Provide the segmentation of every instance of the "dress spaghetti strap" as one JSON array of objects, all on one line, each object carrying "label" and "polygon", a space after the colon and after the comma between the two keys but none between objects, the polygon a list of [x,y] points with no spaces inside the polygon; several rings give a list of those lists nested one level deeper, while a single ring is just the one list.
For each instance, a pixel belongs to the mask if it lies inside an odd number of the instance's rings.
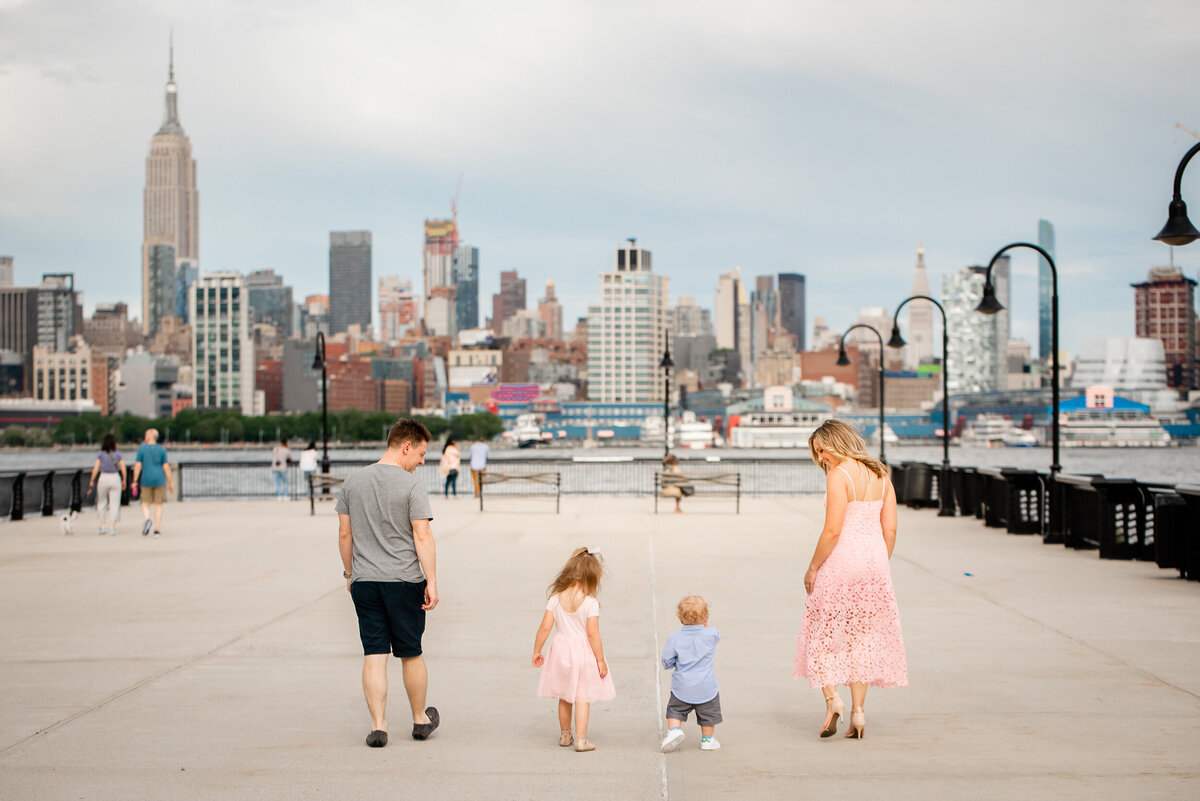
[{"label": "dress spaghetti strap", "polygon": [[846,470],[840,465],[835,466],[844,473],[851,482],[852,492],[854,496],[854,501],[857,501],[857,492],[855,487],[853,478],[850,473]]}]

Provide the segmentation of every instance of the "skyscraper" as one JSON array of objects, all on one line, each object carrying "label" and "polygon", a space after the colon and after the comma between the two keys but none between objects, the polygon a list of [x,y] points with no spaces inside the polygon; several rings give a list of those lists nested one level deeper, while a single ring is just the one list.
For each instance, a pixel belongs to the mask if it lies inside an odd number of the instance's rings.
[{"label": "skyscraper", "polygon": [[602,402],[661,402],[663,398],[662,372],[658,365],[665,347],[668,322],[668,277],[652,273],[651,251],[637,247],[634,239],[616,249],[615,269],[601,274],[601,298],[598,304],[589,305],[588,330],[588,363],[589,399]]},{"label": "skyscraper", "polygon": [[427,307],[436,287],[454,287],[454,261],[458,238],[457,226],[455,219],[426,219],[424,223],[423,271],[422,318],[428,329],[429,325]]},{"label": "skyscraper", "polygon": [[416,320],[416,302],[413,296],[411,280],[401,280],[398,276],[392,275],[379,278],[379,300],[381,341],[387,343],[398,340],[405,329]]},{"label": "skyscraper", "polygon": [[[1052,351],[1051,320],[1052,288],[1052,277],[1049,263],[1039,253],[1038,258],[1038,295],[1039,299],[1038,312],[1038,354],[1040,359],[1049,360]],[[1047,252],[1057,261],[1057,255],[1055,249],[1055,233],[1053,223],[1039,218],[1038,225],[1038,245]]]},{"label": "skyscraper", "polygon": [[331,335],[347,332],[349,326],[357,324],[364,329],[370,326],[372,313],[371,294],[372,262],[371,258],[372,236],[369,231],[330,232],[329,278],[330,295],[329,318],[329,330]]},{"label": "skyscraper", "polygon": [[[150,336],[158,332],[152,329],[155,320],[160,320],[165,307],[160,306],[157,312],[152,308],[161,295],[160,288],[174,285],[176,269],[184,262],[194,266],[198,264],[198,192],[196,182],[196,164],[191,154],[190,142],[179,121],[177,102],[177,87],[174,80],[172,45],[170,56],[163,122],[152,140],[150,153],[146,161],[146,180],[144,192],[144,232],[142,254],[142,319],[143,333]],[[153,246],[166,244],[173,248],[175,263],[171,265],[170,276],[157,275],[151,261]]]},{"label": "skyscraper", "polygon": [[1200,327],[1195,309],[1196,281],[1185,276],[1179,267],[1171,266],[1151,267],[1146,282],[1131,284],[1135,289],[1135,332],[1137,336],[1156,339],[1163,343],[1168,387],[1181,390],[1200,388]]},{"label": "skyscraper", "polygon": [[[933,358],[934,314],[933,305],[927,301],[918,301],[909,302],[905,308],[908,313],[908,333],[905,360],[907,369],[916,371],[922,363],[931,363]],[[925,251],[922,244],[918,244],[917,259],[910,295],[931,297],[924,259]],[[890,331],[882,331],[885,340],[890,337]]]},{"label": "skyscraper", "polygon": [[10,287],[14,285],[14,273],[13,258],[8,256],[0,256],[0,288],[5,287]]},{"label": "skyscraper", "polygon": [[148,241],[145,245],[148,283],[144,284],[148,293],[148,302],[144,298],[144,311],[147,316],[143,322],[143,329],[150,338],[156,335],[161,331],[163,318],[175,315],[176,308],[177,273],[175,251],[174,245],[166,241],[154,243]]},{"label": "skyscraper", "polygon": [[562,307],[555,294],[555,286],[553,280],[547,280],[546,285],[545,296],[538,301],[538,316],[545,325],[545,337],[554,340],[561,340],[563,336],[563,314]]},{"label": "skyscraper", "polygon": [[455,311],[457,323],[456,327],[458,331],[478,328],[479,324],[479,248],[467,245],[461,245],[455,248],[452,270],[452,283],[455,288]]},{"label": "skyscraper", "polygon": [[245,414],[252,414],[255,385],[254,344],[250,326],[250,312],[242,276],[235,272],[218,272],[204,275],[193,284],[189,305],[193,328],[193,397],[196,408],[221,409],[238,409]]},{"label": "skyscraper", "polygon": [[518,277],[517,271],[501,271],[500,276],[501,283],[500,292],[493,295],[493,305],[492,330],[498,335],[502,335],[503,329],[503,323],[517,311],[526,309],[526,280]]},{"label": "skyscraper", "polygon": [[717,349],[738,350],[740,325],[738,320],[739,308],[739,297],[743,294],[740,268],[736,268],[720,275],[716,292],[714,322]]},{"label": "skyscraper", "polygon": [[277,274],[271,269],[250,272],[243,280],[251,315],[250,319],[251,323],[265,323],[274,326],[282,338],[289,338],[294,335],[293,324],[294,309],[293,296],[293,288],[284,284],[283,276]]},{"label": "skyscraper", "polygon": [[[985,315],[974,311],[982,297],[986,267],[972,266],[942,277],[942,303],[947,315],[947,325],[952,334],[948,355],[949,389],[950,393],[995,391],[1005,389],[1007,382],[1008,331],[1007,320],[1000,320],[1001,314]],[[993,267],[992,280],[997,300],[1007,308],[1009,304],[1009,259],[1004,255]]]},{"label": "skyscraper", "polygon": [[795,337],[797,350],[804,351],[806,347],[805,275],[781,272],[778,276],[778,285],[779,327],[781,331]]}]

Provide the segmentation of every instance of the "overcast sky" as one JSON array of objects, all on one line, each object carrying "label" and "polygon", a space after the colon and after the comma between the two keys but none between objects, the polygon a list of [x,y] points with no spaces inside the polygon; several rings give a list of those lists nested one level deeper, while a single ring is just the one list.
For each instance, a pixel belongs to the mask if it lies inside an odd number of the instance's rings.
[{"label": "overcast sky", "polygon": [[[198,164],[201,267],[206,270],[275,268],[303,295],[327,292],[328,231],[366,228],[374,233],[374,276],[398,273],[419,285],[423,219],[446,216],[461,172],[460,227],[464,241],[481,248],[481,312],[489,313],[500,270],[519,269],[533,304],[553,277],[571,324],[598,295],[598,276],[626,236],[653,250],[655,270],[670,276],[672,299],[689,294],[711,308],[718,274],[739,265],[746,277],[783,271],[807,274],[809,314],[845,328],[863,306],[893,307],[909,293],[917,243],[923,241],[934,294],[943,274],[986,261],[1003,244],[1036,238],[1039,217],[1056,225],[1063,345],[1075,353],[1082,338],[1133,334],[1133,289],[1150,265],[1170,262],[1169,248],[1150,239],[1164,223],[1176,164],[1195,139],[1175,124],[1200,131],[1200,4],[1192,0],[816,2],[561,0],[554,2],[318,2],[314,0],[208,0],[204,3],[140,0],[0,0],[0,254],[14,256],[18,284],[35,284],[42,272],[75,271],[86,305],[122,299],[140,311],[143,163],[162,116],[169,32],[173,27],[180,114]],[[1013,331],[1036,344],[1036,254],[1014,253]],[[1174,260],[1195,278],[1200,267],[1200,244],[1176,250]],[[1184,197],[1200,210],[1200,176],[1184,180]]]}]

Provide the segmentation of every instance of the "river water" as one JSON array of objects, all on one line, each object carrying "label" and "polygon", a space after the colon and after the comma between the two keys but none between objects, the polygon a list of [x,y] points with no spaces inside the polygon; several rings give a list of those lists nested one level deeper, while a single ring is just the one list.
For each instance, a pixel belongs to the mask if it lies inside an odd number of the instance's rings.
[{"label": "river water", "polygon": [[[1184,445],[1171,448],[1062,448],[1060,454],[1064,473],[1098,474],[1111,478],[1131,478],[1148,482],[1175,484],[1200,484],[1200,445]],[[551,447],[524,450],[492,447],[492,461],[593,460],[657,459],[662,448],[605,446],[592,448],[574,447]],[[1047,471],[1051,460],[1051,450],[1047,448],[992,448],[976,445],[951,445],[950,461],[953,466],[1010,467]],[[79,448],[44,449],[0,449],[0,467],[1,471],[89,468],[95,457],[95,451]],[[199,462],[264,462],[270,459],[270,448],[181,447],[169,449],[171,461],[185,464]],[[754,459],[809,459],[807,449],[722,449],[675,451],[682,459]],[[888,462],[921,461],[940,465],[943,450],[937,445],[893,445],[886,447]],[[377,459],[383,449],[377,448],[330,448],[332,461]],[[132,461],[136,449],[131,447],[125,453],[127,461]],[[433,463],[438,456],[433,447],[428,460]]]}]

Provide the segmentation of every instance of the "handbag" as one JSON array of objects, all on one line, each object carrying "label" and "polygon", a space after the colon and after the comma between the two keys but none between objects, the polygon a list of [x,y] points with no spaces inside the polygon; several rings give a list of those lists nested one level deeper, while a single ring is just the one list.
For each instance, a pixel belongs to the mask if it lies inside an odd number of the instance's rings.
[{"label": "handbag", "polygon": [[678,484],[680,492],[683,497],[692,497],[695,493],[695,488],[691,483]]}]

